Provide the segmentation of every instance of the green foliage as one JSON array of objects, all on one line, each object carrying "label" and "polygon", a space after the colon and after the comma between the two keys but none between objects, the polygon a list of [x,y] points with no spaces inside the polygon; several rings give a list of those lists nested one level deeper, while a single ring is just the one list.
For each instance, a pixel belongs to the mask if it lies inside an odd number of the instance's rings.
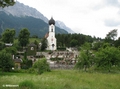
[{"label": "green foliage", "polygon": [[86,44],[82,45],[81,49],[82,49],[78,58],[78,62],[76,63],[75,68],[80,69],[84,69],[86,72],[87,68],[89,68],[92,64],[93,60],[92,59],[92,53],[90,51],[91,47],[89,43],[84,43]]},{"label": "green foliage", "polygon": [[108,70],[110,72],[113,67],[117,67],[120,66],[120,50],[114,47],[109,47],[109,46],[105,48],[102,48],[97,52],[96,57],[96,61],[95,59],[97,67],[98,68],[102,68],[104,70]]},{"label": "green foliage", "polygon": [[14,42],[15,34],[15,30],[13,29],[6,29],[2,34],[2,41],[5,43],[13,43]]},{"label": "green foliage", "polygon": [[34,44],[37,46],[37,50],[39,48],[39,44],[38,41],[34,40]]},{"label": "green foliage", "polygon": [[32,64],[32,60],[28,60],[26,64],[28,67],[29,68],[31,68],[33,63]]},{"label": "green foliage", "polygon": [[41,74],[45,72],[50,71],[50,69],[49,65],[46,60],[47,59],[44,58],[40,59],[34,63],[33,68],[37,68],[38,72],[38,74]]},{"label": "green foliage", "polygon": [[81,46],[82,45],[86,42],[92,43],[94,40],[98,40],[98,38],[92,38],[91,36],[80,34],[56,34],[57,44],[58,48],[61,47],[69,47],[73,46],[71,47]]},{"label": "green foliage", "polygon": [[115,47],[119,47],[120,45],[120,36],[115,42]]},{"label": "green foliage", "polygon": [[92,50],[98,51],[102,46],[103,44],[103,42],[99,41],[97,42],[92,43]]},{"label": "green foliage", "polygon": [[19,83],[19,87],[23,89],[33,89],[35,87],[33,82],[28,80],[25,80]]},{"label": "green foliage", "polygon": [[45,38],[43,38],[41,42],[42,43],[41,48],[42,52],[43,51],[47,48],[47,39]]},{"label": "green foliage", "polygon": [[78,58],[79,58],[77,64],[76,62],[75,68],[80,69],[84,69],[86,72],[88,67],[89,69],[90,65],[90,55],[88,51],[81,51],[81,52]]},{"label": "green foliage", "polygon": [[66,47],[58,47],[57,50],[61,51],[65,51],[66,49]]},{"label": "green foliage", "polygon": [[15,0],[0,0],[0,7],[5,8],[3,7],[13,6],[15,4]]},{"label": "green foliage", "polygon": [[22,70],[23,69],[27,69],[31,68],[33,63],[32,64],[32,60],[28,60],[27,57],[27,53],[25,51],[24,56],[23,60],[22,58],[23,61],[21,65]]},{"label": "green foliage", "polygon": [[112,30],[107,34],[105,38],[105,42],[107,42],[113,45],[116,37],[117,37],[117,29],[114,29]]},{"label": "green foliage", "polygon": [[0,52],[0,67],[2,70],[3,71],[11,71],[12,67],[14,66],[14,61],[13,63],[12,57],[10,53],[6,53],[8,52],[4,50]]},{"label": "green foliage", "polygon": [[73,47],[77,46],[78,42],[77,40],[73,39],[70,41],[71,47]]},{"label": "green foliage", "polygon": [[37,74],[37,70],[34,68],[32,67],[27,70],[28,73]]},{"label": "green foliage", "polygon": [[3,50],[6,50],[6,52],[11,54],[11,55],[15,54],[14,55],[17,53],[17,49],[13,46],[14,47],[7,47]]},{"label": "green foliage", "polygon": [[26,28],[25,28],[21,30],[18,37],[19,44],[23,47],[27,45],[29,42],[30,33],[28,29]]},{"label": "green foliage", "polygon": [[0,50],[4,49],[5,48],[5,44],[2,42],[0,42]]}]

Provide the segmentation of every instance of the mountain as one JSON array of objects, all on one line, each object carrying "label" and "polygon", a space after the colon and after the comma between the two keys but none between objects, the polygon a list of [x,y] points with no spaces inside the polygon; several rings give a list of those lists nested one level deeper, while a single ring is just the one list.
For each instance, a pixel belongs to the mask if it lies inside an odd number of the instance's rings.
[{"label": "mountain", "polygon": [[[45,35],[48,31],[49,25],[45,22],[42,20],[38,18],[36,18],[29,16],[20,17],[14,16],[11,14],[7,14],[3,11],[0,11],[0,33],[2,33],[6,28],[15,29],[17,34],[15,35],[18,35],[19,31],[24,28],[28,28],[28,29],[30,32],[31,36],[36,35],[39,37],[41,37],[45,36]],[[63,29],[61,29],[58,27],[56,27],[56,33],[64,34],[62,33],[67,34],[68,32]]]},{"label": "mountain", "polygon": [[60,21],[56,21],[56,26],[62,28],[60,29],[64,29],[69,33],[76,33],[73,31],[62,22]]},{"label": "mountain", "polygon": [[[30,16],[36,18],[38,18],[42,20],[47,23],[48,23],[48,19],[41,13],[34,8],[28,6],[18,2],[18,0],[14,6],[4,7],[6,8],[0,8],[0,11],[3,11],[7,13],[8,14],[13,14],[11,15],[19,17]],[[66,26],[62,21],[56,21],[56,26],[67,31],[69,33],[74,33],[71,29]]]},{"label": "mountain", "polygon": [[18,2],[19,1],[17,1],[14,6],[4,7],[6,8],[0,8],[0,11],[3,11],[7,13],[8,14],[13,14],[11,15],[19,17],[30,16],[36,18],[38,18],[46,22],[47,24],[48,20],[48,19],[42,14],[34,8],[28,6]]}]

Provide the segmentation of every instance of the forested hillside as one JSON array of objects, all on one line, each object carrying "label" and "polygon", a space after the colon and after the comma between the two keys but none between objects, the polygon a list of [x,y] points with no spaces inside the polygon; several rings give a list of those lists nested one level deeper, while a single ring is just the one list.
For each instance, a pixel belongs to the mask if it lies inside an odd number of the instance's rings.
[{"label": "forested hillside", "polygon": [[[16,17],[9,14],[9,15],[5,13],[2,11],[0,13],[0,26],[1,24],[0,29],[0,34],[7,28],[15,29],[16,31],[16,35],[18,35],[18,32],[23,28],[28,28],[32,37],[32,35],[37,35],[39,37],[43,37],[48,31],[48,27],[49,25],[43,21],[43,20],[31,17]],[[57,27],[56,28],[56,33],[60,33],[61,34],[62,33],[67,34],[68,32],[64,30]]]}]

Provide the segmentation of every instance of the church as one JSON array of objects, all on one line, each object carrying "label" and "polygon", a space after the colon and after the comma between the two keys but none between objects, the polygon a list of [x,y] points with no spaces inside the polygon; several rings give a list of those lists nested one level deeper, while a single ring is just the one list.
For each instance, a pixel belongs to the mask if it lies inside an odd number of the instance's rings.
[{"label": "church", "polygon": [[47,50],[52,50],[52,51],[57,49],[56,41],[55,34],[55,21],[51,16],[51,18],[48,23],[49,23],[49,31],[45,36],[45,37],[47,40]]}]

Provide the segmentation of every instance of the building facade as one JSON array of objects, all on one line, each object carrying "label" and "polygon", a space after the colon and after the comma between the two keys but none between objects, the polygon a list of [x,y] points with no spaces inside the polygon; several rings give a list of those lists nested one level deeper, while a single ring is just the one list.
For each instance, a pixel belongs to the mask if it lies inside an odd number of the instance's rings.
[{"label": "building facade", "polygon": [[56,41],[57,43],[55,36],[55,21],[52,17],[49,21],[49,32],[47,34],[47,38],[46,36],[47,40],[47,50],[56,50],[57,48]]}]

